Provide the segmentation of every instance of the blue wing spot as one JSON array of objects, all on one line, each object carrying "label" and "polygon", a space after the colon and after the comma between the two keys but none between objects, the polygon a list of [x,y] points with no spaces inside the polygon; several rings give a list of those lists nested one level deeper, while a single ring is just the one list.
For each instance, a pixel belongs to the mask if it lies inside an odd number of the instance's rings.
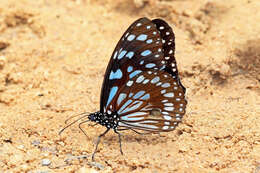
[{"label": "blue wing spot", "polygon": [[139,99],[143,100],[148,100],[150,98],[150,94],[148,93],[146,94]]},{"label": "blue wing spot", "polygon": [[162,90],[161,89],[161,94],[165,94],[166,93],[166,89]]},{"label": "blue wing spot", "polygon": [[134,52],[132,51],[131,51],[127,53],[126,56],[127,57],[130,59],[134,56]]},{"label": "blue wing spot", "polygon": [[118,89],[118,88],[119,87],[115,86],[111,88],[107,102],[106,108],[108,106],[116,94]]},{"label": "blue wing spot", "polygon": [[152,27],[149,25],[145,28],[150,29]]},{"label": "blue wing spot", "polygon": [[170,92],[172,93],[167,93],[162,96],[166,97],[174,97],[174,93]]},{"label": "blue wing spot", "polygon": [[150,50],[146,50],[141,53],[142,56],[146,56],[152,53]]},{"label": "blue wing spot", "polygon": [[124,57],[124,55],[128,52],[124,50],[125,51],[123,51],[119,54],[118,59],[120,59]]},{"label": "blue wing spot", "polygon": [[126,116],[122,116],[121,119],[123,120],[127,120],[125,121],[129,120],[136,121],[144,119],[144,116],[142,116],[148,114],[145,112],[135,112],[133,113],[127,114]]},{"label": "blue wing spot", "polygon": [[129,41],[130,41],[134,40],[136,36],[132,34],[128,36],[127,39]]},{"label": "blue wing spot", "polygon": [[117,103],[117,105],[121,105],[119,104],[125,99],[127,95],[125,93],[121,93],[118,98]]},{"label": "blue wing spot", "polygon": [[127,72],[131,72],[133,70],[133,66],[128,66],[127,71]]},{"label": "blue wing spot", "polygon": [[115,72],[111,71],[109,78],[111,80],[115,79],[119,79],[122,78],[123,75],[121,70],[119,69]]},{"label": "blue wing spot", "polygon": [[161,87],[165,88],[170,87],[170,84],[168,83],[164,83]]},{"label": "blue wing spot", "polygon": [[145,79],[143,82],[143,84],[147,84],[149,81],[149,79]]},{"label": "blue wing spot", "polygon": [[145,92],[146,91],[141,91],[137,92],[134,96],[133,99],[137,99],[142,96]]},{"label": "blue wing spot", "polygon": [[158,76],[154,78],[151,80],[151,83],[157,83],[160,79]]},{"label": "blue wing spot", "polygon": [[144,60],[141,60],[143,61],[140,61],[139,65],[140,63],[140,65],[144,64]]},{"label": "blue wing spot", "polygon": [[133,100],[127,100],[127,102],[119,109],[118,114],[120,114],[127,106],[133,102]]},{"label": "blue wing spot", "polygon": [[129,77],[132,78],[142,72],[141,70],[136,70],[130,74]]},{"label": "blue wing spot", "polygon": [[130,93],[128,97],[129,97],[129,98],[133,96],[133,93]]},{"label": "blue wing spot", "polygon": [[143,75],[141,75],[136,79],[136,83],[140,83],[145,79]]},{"label": "blue wing spot", "polygon": [[146,64],[145,67],[148,68],[154,68],[152,67],[157,66],[153,63],[148,63],[150,64]]},{"label": "blue wing spot", "polygon": [[149,39],[145,42],[148,44],[152,43],[153,40],[151,39]]},{"label": "blue wing spot", "polygon": [[147,35],[145,34],[140,34],[136,39],[140,41],[143,41],[147,39]]},{"label": "blue wing spot", "polygon": [[127,108],[123,111],[120,111],[120,115],[121,114],[132,111],[139,108],[143,103],[142,101],[135,101],[135,103],[134,101],[132,105],[134,105],[129,108]]}]

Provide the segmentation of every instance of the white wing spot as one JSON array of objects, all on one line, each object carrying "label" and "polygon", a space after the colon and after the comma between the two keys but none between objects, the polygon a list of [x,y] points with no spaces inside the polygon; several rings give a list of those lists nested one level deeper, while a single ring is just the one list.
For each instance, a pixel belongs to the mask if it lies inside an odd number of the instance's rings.
[{"label": "white wing spot", "polygon": [[149,79],[145,79],[143,82],[143,84],[147,84],[149,81]]},{"label": "white wing spot", "polygon": [[140,83],[145,79],[143,75],[141,75],[136,79],[136,83]]},{"label": "white wing spot", "polygon": [[116,59],[118,51],[117,53],[117,50],[114,54],[113,59]]},{"label": "white wing spot", "polygon": [[162,30],[164,29],[164,26],[160,26],[159,29]]},{"label": "white wing spot", "polygon": [[169,111],[173,111],[174,109],[174,107],[164,107],[164,110]]},{"label": "white wing spot", "polygon": [[161,129],[166,130],[170,127],[168,126],[162,126],[164,127]]},{"label": "white wing spot", "polygon": [[173,118],[171,116],[165,115],[163,116],[165,120],[171,120]]},{"label": "white wing spot", "polygon": [[138,27],[142,25],[142,23],[137,23],[136,26]]},{"label": "white wing spot", "polygon": [[165,94],[166,93],[166,89],[162,90],[161,89],[161,94]]},{"label": "white wing spot", "polygon": [[173,103],[164,103],[165,106],[173,106]]},{"label": "white wing spot", "polygon": [[167,93],[162,96],[166,97],[174,97],[174,93],[172,92],[168,93]]},{"label": "white wing spot", "polygon": [[160,78],[158,76],[154,78],[151,80],[151,84],[152,82],[153,84],[159,82]]},{"label": "white wing spot", "polygon": [[166,88],[170,87],[170,83],[165,83],[160,87]]},{"label": "white wing spot", "polygon": [[125,84],[130,87],[131,85],[132,87],[133,82],[134,81],[129,81]]}]

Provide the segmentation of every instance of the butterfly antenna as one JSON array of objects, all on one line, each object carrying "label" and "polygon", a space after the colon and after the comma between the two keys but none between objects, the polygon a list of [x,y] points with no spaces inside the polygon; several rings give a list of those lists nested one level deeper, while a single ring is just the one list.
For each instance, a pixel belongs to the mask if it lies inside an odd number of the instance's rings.
[{"label": "butterfly antenna", "polygon": [[[88,113],[86,112],[79,114],[75,116],[72,117],[74,117],[78,116],[83,115],[83,116],[77,119],[63,128],[59,133],[59,135],[66,129],[74,124],[80,120],[86,117],[87,115],[88,117]],[[67,123],[67,120],[71,119],[71,117],[64,122]],[[86,120],[85,122],[87,122]]]},{"label": "butterfly antenna", "polygon": [[67,124],[69,120],[70,120],[75,117],[86,114],[90,114],[90,112],[86,112],[82,113],[72,116],[65,120],[65,124]]}]

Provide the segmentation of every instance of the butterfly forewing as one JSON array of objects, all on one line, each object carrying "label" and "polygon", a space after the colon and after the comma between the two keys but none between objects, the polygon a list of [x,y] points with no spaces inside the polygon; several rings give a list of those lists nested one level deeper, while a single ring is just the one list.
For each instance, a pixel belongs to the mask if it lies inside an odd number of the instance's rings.
[{"label": "butterfly forewing", "polygon": [[[106,71],[102,89],[100,106],[102,112],[107,110],[106,108],[110,102],[109,95],[113,86],[120,86],[124,84],[128,80],[126,74],[127,69],[123,67],[127,64],[134,67],[134,69],[145,70],[148,68],[152,68],[159,69],[165,66],[162,61],[164,57],[163,50],[163,45],[160,33],[155,24],[146,18],[141,18],[132,24],[123,35],[117,45],[112,55],[108,66]],[[112,92],[113,95],[113,89]]]}]

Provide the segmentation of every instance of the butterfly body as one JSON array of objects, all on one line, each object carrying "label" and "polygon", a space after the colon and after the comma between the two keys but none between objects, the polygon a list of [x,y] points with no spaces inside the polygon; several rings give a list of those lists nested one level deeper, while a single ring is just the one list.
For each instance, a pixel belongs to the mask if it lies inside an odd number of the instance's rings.
[{"label": "butterfly body", "polygon": [[97,123],[103,126],[104,126],[109,129],[116,129],[118,125],[119,120],[120,120],[117,114],[115,112],[114,114],[102,113],[98,111],[98,112],[93,113],[88,116],[88,118],[89,120]]},{"label": "butterfly body", "polygon": [[174,130],[181,121],[186,109],[187,102],[185,98],[185,88],[181,83],[174,54],[175,52],[175,37],[171,27],[162,19],[149,20],[148,18],[140,18],[133,23],[126,31],[118,42],[107,67],[101,91],[100,106],[100,110],[88,116],[89,120],[106,127],[106,131],[99,136],[95,150],[92,156],[93,161],[99,143],[101,138],[111,129],[119,135],[120,150],[122,154],[121,143],[121,136],[119,131],[126,130],[131,130],[139,134],[148,133],[153,133],[168,132]]}]

